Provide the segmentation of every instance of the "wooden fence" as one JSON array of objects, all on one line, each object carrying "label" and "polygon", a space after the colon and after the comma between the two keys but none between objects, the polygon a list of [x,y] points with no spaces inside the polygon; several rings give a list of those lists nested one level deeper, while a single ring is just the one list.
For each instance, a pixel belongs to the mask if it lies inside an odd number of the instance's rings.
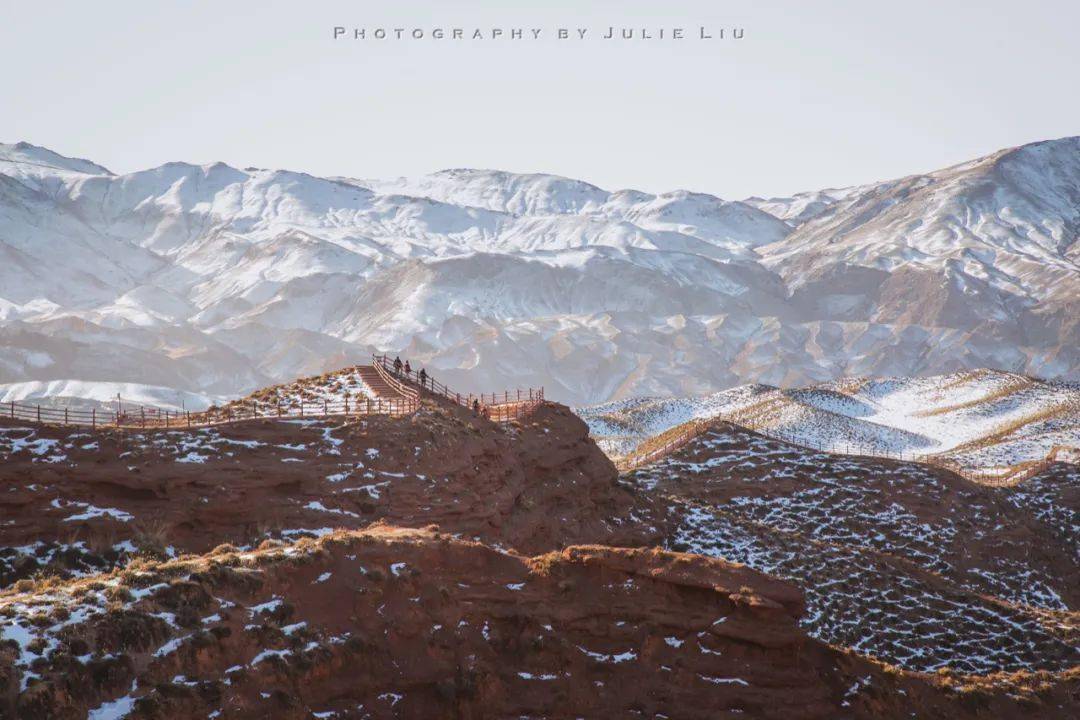
[{"label": "wooden fence", "polygon": [[403,416],[415,412],[420,406],[421,397],[440,397],[472,409],[497,422],[509,422],[526,416],[544,402],[543,388],[509,391],[500,394],[462,395],[427,377],[422,384],[418,373],[395,372],[393,365],[385,356],[374,355],[373,364],[378,376],[399,396],[371,398],[359,396],[317,400],[289,399],[271,404],[260,400],[237,401],[198,412],[182,411],[137,405],[125,405],[118,399],[115,410],[95,409],[86,410],[22,404],[10,402],[0,408],[0,416],[8,419],[77,426],[151,429],[155,428],[175,429],[207,427],[255,419],[283,419],[377,415]]},{"label": "wooden fence", "polygon": [[676,451],[700,435],[709,427],[709,422],[699,420],[687,422],[657,447],[643,447],[639,445],[634,451],[616,461],[615,466],[622,472],[628,472],[651,463]]},{"label": "wooden fence", "polygon": [[544,387],[506,390],[501,393],[464,394],[452,390],[444,384],[425,374],[422,379],[420,372],[412,369],[406,372],[403,364],[400,370],[395,368],[393,360],[384,355],[373,355],[373,363],[382,378],[394,387],[403,386],[415,393],[418,398],[422,395],[426,397],[435,396],[476,411],[497,422],[507,422],[525,417],[531,413],[544,402]]},{"label": "wooden fence", "polygon": [[415,401],[419,402],[419,391],[415,388],[403,382],[394,374],[390,368],[386,367],[384,356],[373,355],[373,366],[380,377],[386,384],[397,392],[403,397],[409,398]]},{"label": "wooden fence", "polygon": [[379,415],[402,416],[416,411],[419,402],[414,399],[360,398],[346,398],[340,400],[308,401],[301,399],[290,405],[273,405],[257,402],[232,403],[225,407],[196,412],[171,410],[145,406],[121,406],[114,410],[55,408],[9,402],[0,409],[0,417],[43,423],[91,427],[111,427],[147,429],[154,428],[177,429],[215,426],[254,419],[285,419]]}]

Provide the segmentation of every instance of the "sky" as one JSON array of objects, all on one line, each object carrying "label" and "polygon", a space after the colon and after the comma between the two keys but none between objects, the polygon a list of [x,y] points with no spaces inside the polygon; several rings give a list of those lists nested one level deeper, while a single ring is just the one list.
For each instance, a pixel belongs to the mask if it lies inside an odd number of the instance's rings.
[{"label": "sky", "polygon": [[[294,1],[27,2],[0,0],[5,20],[0,27],[0,142],[26,141],[126,172],[175,161],[293,169],[314,174],[388,179],[461,166],[552,173],[585,180],[611,190],[629,187],[652,192],[686,189],[732,198],[787,195],[798,191],[858,184],[938,169],[1005,147],[1080,133],[1080,95],[1072,86],[1080,72],[1080,2],[1065,0],[888,3],[865,0],[659,0],[496,2],[326,0]],[[654,39],[603,40],[609,26],[647,28]],[[424,30],[423,39],[375,40],[376,28]],[[484,40],[433,39],[435,28],[485,32]],[[511,28],[543,30],[539,40],[509,40]],[[586,39],[557,40],[559,28],[586,28]],[[657,40],[658,30],[683,27],[683,40]],[[365,28],[366,39],[351,39],[354,28]],[[334,27],[346,28],[345,38],[334,39]],[[714,38],[698,40],[701,25]]]}]

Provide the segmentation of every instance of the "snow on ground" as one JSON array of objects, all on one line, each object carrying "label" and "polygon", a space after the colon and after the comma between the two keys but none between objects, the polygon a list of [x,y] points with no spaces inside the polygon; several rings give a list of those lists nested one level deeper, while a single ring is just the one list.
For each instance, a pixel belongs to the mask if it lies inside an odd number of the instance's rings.
[{"label": "snow on ground", "polygon": [[996,371],[972,371],[924,378],[848,379],[790,391],[755,384],[700,397],[660,399],[636,398],[577,409],[602,448],[614,457],[626,454],[644,440],[693,419],[721,417],[764,433],[828,451],[917,459],[927,456],[949,458],[972,470],[991,471],[1045,458],[1056,447],[1080,447],[1080,385],[1047,382]]},{"label": "snow on ground", "polygon": [[[1064,472],[1003,488],[948,485],[939,475],[919,465],[898,465],[886,471],[878,461],[809,451],[738,430],[711,429],[678,453],[632,473],[624,480],[647,491],[664,493],[682,518],[671,549],[714,555],[796,582],[806,591],[807,613],[803,623],[812,636],[915,670],[933,671],[946,666],[965,672],[1030,669],[1059,669],[1074,664],[1080,652],[1064,626],[1043,620],[1045,610],[1069,610],[1060,593],[1068,588],[1069,579],[1050,571],[1036,555],[1009,551],[1010,535],[1002,528],[1002,502],[1030,512],[1058,536],[1078,560],[1077,515],[1068,502],[1080,482],[1080,472]],[[710,489],[701,496],[679,494],[686,484]],[[974,545],[997,548],[994,552],[970,556]]]},{"label": "snow on ground", "polygon": [[358,367],[350,367],[338,371],[312,377],[301,378],[289,383],[272,386],[256,392],[241,400],[235,401],[236,404],[248,407],[253,403],[258,403],[261,412],[269,414],[279,408],[285,411],[299,408],[302,403],[318,413],[326,403],[341,410],[347,397],[353,410],[368,399],[377,400],[379,396],[367,385]]},{"label": "snow on ground", "polygon": [[635,397],[587,407],[575,408],[575,412],[589,425],[590,433],[604,451],[613,457],[625,455],[643,440],[661,433],[671,428],[693,420],[712,418],[750,406],[777,390],[767,385],[747,385],[703,396],[680,398],[661,398]]},{"label": "snow on ground", "polygon": [[1063,669],[1076,663],[1078,650],[1042,625],[1036,615],[1008,605],[983,600],[979,596],[932,586],[919,576],[882,562],[879,556],[826,543],[809,542],[804,538],[762,529],[760,525],[724,511],[698,509],[687,514],[678,541],[692,552],[718,556],[780,577],[793,579],[807,588],[807,616],[802,623],[811,636],[868,654],[912,670],[933,671],[947,666],[962,672],[982,673],[1026,669]]},{"label": "snow on ground", "polygon": [[[202,411],[212,406],[241,405],[249,409],[253,402],[259,405],[260,413],[270,414],[280,407],[285,414],[298,409],[302,402],[317,413],[327,402],[339,411],[347,397],[354,408],[355,403],[378,399],[378,395],[366,384],[357,367],[353,366],[323,375],[301,378],[285,384],[270,386],[241,399],[233,399],[222,396],[179,391],[172,388],[135,383],[107,382],[86,382],[73,380],[34,381],[0,384],[0,405],[12,403],[28,406],[39,405],[44,408],[98,409],[113,413],[119,404],[127,413],[144,405],[159,410],[184,411]],[[0,406],[0,418],[5,410]]]},{"label": "snow on ground", "polygon": [[[845,457],[809,451],[737,430],[711,430],[693,441],[689,450],[707,454],[708,459],[695,463],[674,455],[637,471],[630,477],[642,489],[653,490],[669,477],[737,477],[744,492],[732,496],[723,508],[748,520],[787,533],[800,533],[831,544],[864,547],[911,561],[932,572],[951,577],[963,575],[950,555],[959,541],[982,542],[1000,533],[1001,514],[985,497],[968,489],[960,491],[958,502],[935,472],[919,464],[898,465],[885,473],[877,461],[858,457]],[[1056,610],[1067,609],[1059,594],[1064,579],[1053,577],[1033,561],[1025,564],[1000,553],[977,572],[963,577],[959,584],[974,592],[992,594],[1012,602]],[[1033,494],[1029,485],[996,489],[1006,502],[1021,508],[1030,507],[1052,527],[1062,527],[1065,535],[1078,521],[1058,495],[1077,484],[1080,473],[1062,475],[1059,484]],[[943,507],[941,516],[928,520],[923,503]],[[799,485],[794,489],[781,489],[797,477]],[[769,489],[765,494],[756,493],[757,488]]]},{"label": "snow on ground", "polygon": [[22,453],[29,454],[34,462],[59,463],[67,460],[67,455],[63,450],[73,448],[74,444],[70,443],[62,446],[58,440],[47,438],[38,437],[36,427],[1,427],[0,432],[0,460],[5,460],[10,457]]}]

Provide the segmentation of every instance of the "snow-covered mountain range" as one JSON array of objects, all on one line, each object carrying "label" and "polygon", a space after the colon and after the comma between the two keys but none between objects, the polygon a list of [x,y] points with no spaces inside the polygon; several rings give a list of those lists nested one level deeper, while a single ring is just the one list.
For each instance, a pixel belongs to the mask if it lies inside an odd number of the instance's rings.
[{"label": "snow-covered mountain range", "polygon": [[611,192],[568,178],[478,170],[449,170],[419,178],[384,181],[315,177],[298,172],[176,163],[124,175],[29,144],[0,145],[0,387],[7,400],[53,392],[83,394],[98,383],[131,383],[164,403],[173,392],[190,407],[197,396],[218,398],[365,360],[376,349],[406,355],[465,392],[544,384],[549,398],[580,405],[637,395],[691,395],[752,383],[798,386],[849,376],[924,375],[982,367],[1080,381],[1080,137],[1008,149],[946,170],[871,185],[764,200],[731,201],[683,191],[654,195],[631,190]]}]

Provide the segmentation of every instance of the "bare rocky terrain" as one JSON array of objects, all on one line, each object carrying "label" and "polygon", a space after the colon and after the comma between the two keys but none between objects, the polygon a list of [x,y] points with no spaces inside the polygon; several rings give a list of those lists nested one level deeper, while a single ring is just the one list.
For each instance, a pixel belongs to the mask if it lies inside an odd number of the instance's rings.
[{"label": "bare rocky terrain", "polygon": [[0,499],[5,521],[0,527],[0,578],[8,583],[44,570],[65,574],[110,568],[130,551],[150,549],[164,557],[187,552],[202,553],[225,541],[245,547],[269,537],[286,539],[341,528],[362,528],[377,520],[409,526],[439,525],[444,531],[533,553],[576,543],[651,545],[663,537],[662,525],[639,522],[614,527],[611,518],[645,517],[651,510],[617,480],[617,472],[587,436],[587,427],[564,407],[546,404],[523,425],[504,427],[448,405],[430,403],[409,418],[370,416],[348,421],[311,419],[259,420],[203,429],[145,431],[84,429],[0,423],[0,449],[5,487]]},{"label": "bare rocky terrain", "polygon": [[1063,670],[1080,661],[1080,548],[1075,531],[1080,525],[1080,468],[1060,464],[1015,487],[985,487],[944,470],[913,463],[819,453],[761,436],[719,421],[669,457],[629,474],[624,480],[666,500],[679,522],[670,547],[727,558],[795,582],[805,589],[809,611],[803,622],[810,635],[914,670],[935,671],[946,667],[971,673],[1026,669]]},{"label": "bare rocky terrain", "polygon": [[0,427],[0,718],[364,718],[458,717],[1069,718],[1080,705],[1076,468],[1062,465],[1014,487],[988,488],[920,464],[811,453],[720,423],[674,454],[621,478],[578,417],[562,406],[547,403],[522,421],[498,425],[455,405],[429,400],[413,415],[251,420],[206,429],[89,430],[16,421]]}]

